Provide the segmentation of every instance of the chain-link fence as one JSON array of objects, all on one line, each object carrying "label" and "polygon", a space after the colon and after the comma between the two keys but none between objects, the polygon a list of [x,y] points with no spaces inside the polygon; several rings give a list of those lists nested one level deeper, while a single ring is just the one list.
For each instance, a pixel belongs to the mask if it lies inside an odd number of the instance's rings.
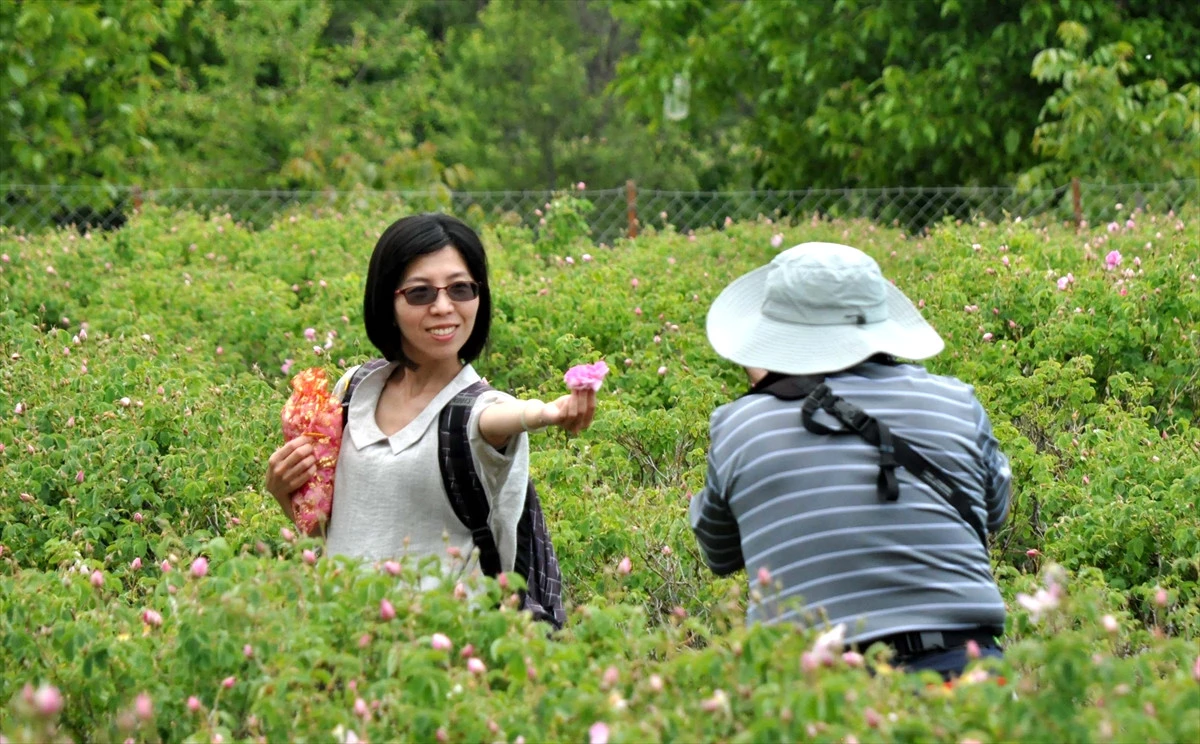
[{"label": "chain-link fence", "polygon": [[[572,195],[592,203],[587,217],[595,240],[608,243],[649,226],[673,225],[679,231],[721,226],[728,220],[740,221],[765,216],[786,222],[818,217],[863,218],[917,232],[945,219],[966,220],[1045,216],[1058,220],[1110,221],[1135,208],[1164,212],[1200,205],[1200,179],[1148,184],[1097,184],[1075,181],[1056,188],[1021,190],[1010,187],[916,187],[771,191],[695,192],[638,189],[632,180],[624,188],[573,190]],[[392,214],[432,210],[449,211],[476,223],[505,222],[536,227],[557,193],[549,191],[310,191],[0,185],[0,228],[23,233],[70,225],[84,229],[117,229],[146,206],[227,213],[252,228],[264,228],[281,215],[302,211],[314,213],[375,210]]]}]

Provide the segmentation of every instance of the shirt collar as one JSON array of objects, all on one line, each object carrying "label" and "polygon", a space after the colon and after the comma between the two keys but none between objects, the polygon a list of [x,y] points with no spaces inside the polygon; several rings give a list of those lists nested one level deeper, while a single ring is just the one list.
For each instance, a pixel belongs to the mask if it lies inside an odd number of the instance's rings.
[{"label": "shirt collar", "polygon": [[389,437],[383,433],[376,422],[375,411],[385,384],[399,363],[393,362],[369,373],[358,383],[350,402],[347,423],[351,440],[356,449],[360,450],[373,444],[386,440],[394,454],[398,454],[419,441],[436,419],[446,404],[457,394],[480,378],[471,365],[465,365],[455,378],[443,388],[412,422]]}]

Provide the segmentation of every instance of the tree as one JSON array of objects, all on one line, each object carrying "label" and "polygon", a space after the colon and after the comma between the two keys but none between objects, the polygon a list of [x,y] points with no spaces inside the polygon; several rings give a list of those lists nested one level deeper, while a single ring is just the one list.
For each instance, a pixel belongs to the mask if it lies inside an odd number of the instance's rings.
[{"label": "tree", "polygon": [[143,167],[144,159],[152,155],[156,147],[147,136],[147,103],[160,86],[159,75],[170,68],[170,62],[154,49],[157,43],[172,32],[185,4],[180,0],[105,0],[98,2],[0,2],[0,78],[5,102],[0,114],[0,181],[11,183],[45,183],[87,185],[121,183]]},{"label": "tree", "polygon": [[[423,189],[462,183],[467,175],[461,168],[443,168],[433,147],[417,132],[434,128],[440,109],[434,88],[440,61],[423,31],[408,21],[403,5],[390,11],[365,4],[353,18],[331,0],[199,1],[186,21],[190,31],[208,40],[189,48],[188,64],[181,64],[167,91],[153,102],[151,134],[163,153],[153,180],[170,185],[258,188],[346,188]],[[331,25],[335,9],[343,14]]]},{"label": "tree", "polygon": [[449,109],[443,119],[445,129],[433,138],[447,158],[471,164],[478,189],[554,189],[581,180],[593,186],[614,187],[633,177],[646,187],[692,188],[721,185],[731,158],[714,158],[708,134],[690,141],[686,133],[648,129],[646,119],[630,113],[622,101],[608,91],[619,58],[634,47],[635,38],[610,14],[606,3],[535,0],[492,0],[479,15],[476,24],[450,28],[443,51],[445,73],[436,90]]},{"label": "tree", "polygon": [[[704,131],[735,111],[746,120],[742,132],[755,153],[757,184],[768,187],[996,184],[1009,182],[1041,161],[1031,145],[1039,114],[1054,87],[1028,75],[1035,54],[1052,45],[1059,23],[1072,20],[1088,24],[1103,43],[1124,39],[1135,49],[1164,48],[1158,59],[1130,69],[1135,83],[1152,74],[1173,85],[1200,75],[1200,62],[1192,52],[1200,41],[1200,12],[1194,4],[1163,4],[1142,0],[1075,0],[1056,4],[1035,0],[944,0],[938,3],[903,0],[781,0],[750,2],[700,0],[618,1],[617,16],[642,30],[639,49],[620,65],[616,90],[662,126]],[[690,115],[673,124],[662,112],[664,95],[678,75],[690,83]]]},{"label": "tree", "polygon": [[1047,49],[1038,54],[1032,65],[1032,75],[1040,81],[1058,83],[1061,87],[1047,99],[1032,141],[1034,151],[1047,160],[1023,174],[1020,183],[1026,187],[1062,183],[1072,178],[1120,183],[1147,181],[1153,182],[1200,177],[1200,87],[1192,81],[1173,91],[1162,77],[1127,86],[1123,79],[1132,73],[1133,46],[1124,41],[1104,45],[1085,55],[1090,36],[1086,28],[1077,23],[1063,23],[1058,32],[1065,47]]}]

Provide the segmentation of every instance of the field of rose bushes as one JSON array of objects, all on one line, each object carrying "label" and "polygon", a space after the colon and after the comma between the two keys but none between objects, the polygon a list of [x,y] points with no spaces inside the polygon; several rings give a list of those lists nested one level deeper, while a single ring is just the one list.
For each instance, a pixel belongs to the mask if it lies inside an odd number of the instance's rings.
[{"label": "field of rose bushes", "polygon": [[[569,626],[554,639],[510,609],[511,588],[480,581],[491,602],[465,602],[452,584],[421,595],[405,589],[430,565],[405,563],[400,574],[325,557],[317,540],[296,539],[262,484],[266,458],[278,441],[289,372],[320,364],[332,373],[372,355],[359,318],[366,262],[377,235],[397,213],[294,214],[256,233],[222,215],[147,211],[113,234],[0,234],[0,742],[47,741],[806,741],[1200,741],[1200,351],[1200,214],[1150,213],[1119,206],[1121,221],[1081,228],[1032,220],[942,226],[921,237],[870,224],[814,218],[779,224],[765,218],[692,235],[666,228],[614,246],[592,244],[581,232],[587,203],[566,195],[549,206],[541,235],[502,221],[487,230],[496,316],[491,344],[476,366],[497,388],[545,397],[559,394],[563,369],[603,357],[611,367],[594,426],[578,438],[551,431],[534,439],[533,465],[568,585]],[[714,356],[704,337],[705,311],[728,280],[807,239],[845,242],[869,251],[947,339],[947,351],[929,366],[974,384],[1013,463],[1015,490],[1009,524],[992,539],[996,574],[1010,607],[1006,660],[980,664],[955,685],[890,671],[879,649],[844,654],[808,630],[743,627],[745,577],[715,580],[704,570],[686,522],[687,498],[702,485],[708,413],[743,390],[742,372]]]}]

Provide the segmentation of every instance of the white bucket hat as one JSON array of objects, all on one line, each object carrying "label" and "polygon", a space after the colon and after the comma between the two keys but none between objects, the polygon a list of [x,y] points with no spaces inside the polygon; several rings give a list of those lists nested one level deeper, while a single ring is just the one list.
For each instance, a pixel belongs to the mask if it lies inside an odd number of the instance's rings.
[{"label": "white bucket hat", "polygon": [[743,275],[726,287],[711,306],[707,318],[707,336],[716,353],[740,365],[786,374],[818,374],[844,370],[878,353],[917,360],[934,356],[944,348],[944,342],[903,293],[883,277],[876,261],[860,250],[840,244],[814,242],[797,245],[778,254],[771,263]]}]

